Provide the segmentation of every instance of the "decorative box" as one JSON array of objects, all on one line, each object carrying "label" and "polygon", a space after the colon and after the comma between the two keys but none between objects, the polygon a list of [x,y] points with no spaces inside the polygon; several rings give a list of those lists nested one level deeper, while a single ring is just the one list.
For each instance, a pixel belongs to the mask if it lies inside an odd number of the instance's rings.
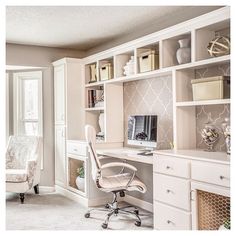
[{"label": "decorative box", "polygon": [[159,58],[158,54],[156,54],[155,50],[149,50],[149,51],[142,53],[139,56],[139,61],[140,73],[154,70],[159,68]]},{"label": "decorative box", "polygon": [[89,83],[92,83],[97,81],[97,75],[96,64],[93,64],[89,66],[90,70],[90,79]]},{"label": "decorative box", "polygon": [[112,79],[113,75],[113,67],[111,63],[105,63],[107,64],[103,64],[100,68],[100,79],[101,81],[106,80]]},{"label": "decorative box", "polygon": [[191,80],[192,87],[193,93],[193,99],[194,101],[203,100],[222,99],[231,97],[230,96],[230,81],[229,76],[217,76],[213,77],[196,79]]}]

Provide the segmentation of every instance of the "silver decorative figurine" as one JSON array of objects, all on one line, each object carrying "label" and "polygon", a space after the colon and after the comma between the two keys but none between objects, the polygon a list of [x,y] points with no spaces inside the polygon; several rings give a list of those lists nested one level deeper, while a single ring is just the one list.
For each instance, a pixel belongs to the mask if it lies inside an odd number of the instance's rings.
[{"label": "silver decorative figurine", "polygon": [[231,153],[231,135],[230,120],[229,118],[225,118],[225,120],[222,124],[222,128],[225,139],[225,141],[227,153],[229,156]]},{"label": "silver decorative figurine", "polygon": [[213,152],[214,150],[214,143],[218,140],[219,136],[219,134],[217,130],[214,125],[210,124],[212,123],[207,123],[203,129],[201,131],[201,136],[204,142],[207,146],[207,149],[205,151]]}]

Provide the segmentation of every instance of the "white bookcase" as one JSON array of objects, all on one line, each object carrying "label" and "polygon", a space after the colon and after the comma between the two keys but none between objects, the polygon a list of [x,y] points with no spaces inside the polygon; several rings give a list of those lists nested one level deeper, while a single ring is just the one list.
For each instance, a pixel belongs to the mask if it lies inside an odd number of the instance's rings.
[{"label": "white bookcase", "polygon": [[[207,68],[212,66],[223,65],[230,62],[230,55],[215,57],[210,57],[207,51],[207,44],[217,35],[230,35],[230,16],[229,7],[225,7],[220,9],[193,19],[138,39],[83,59],[85,66],[85,91],[92,87],[99,86],[103,86],[105,95],[105,106],[103,110],[91,109],[86,109],[86,114],[85,123],[89,123],[98,128],[97,121],[99,112],[104,112],[105,116],[106,135],[105,143],[114,142],[124,142],[123,132],[118,132],[123,129],[123,98],[122,83],[138,80],[161,77],[167,75],[172,75],[173,109],[173,137],[175,149],[181,149],[196,148],[196,107],[202,105],[211,105],[230,104],[230,99],[225,99],[198,101],[193,101],[191,83],[191,79],[195,79],[195,73],[197,69]],[[114,76],[111,80],[100,81],[98,75],[98,81],[90,84],[89,64],[97,63],[97,73],[99,76],[99,67],[102,62],[107,60],[111,61],[113,65]],[[143,52],[148,50],[155,50],[159,56],[159,67],[152,71],[140,73],[138,56]],[[176,52],[179,47],[178,39],[189,38],[191,50],[191,62],[179,65],[176,59]],[[132,56],[134,56],[135,71],[133,75],[123,76],[123,67]]]},{"label": "white bookcase", "polygon": [[[98,121],[100,113],[104,113],[105,140],[98,142],[99,147],[103,148],[123,146],[124,136],[123,83],[134,81],[167,76],[171,76],[172,80],[173,108],[173,133],[174,151],[178,151],[182,149],[192,149],[196,152],[196,110],[197,106],[205,105],[210,106],[214,105],[230,104],[230,99],[224,99],[197,101],[193,101],[191,86],[191,79],[196,79],[196,70],[230,63],[230,55],[215,57],[210,57],[206,48],[209,42],[218,34],[230,34],[230,7],[225,7],[209,13],[135,40],[107,50],[87,57],[80,60],[81,67],[74,67],[73,71],[70,75],[67,65],[67,60],[63,59],[54,63],[55,69],[55,79],[62,83],[55,86],[55,113],[56,143],[56,147],[61,147],[60,143],[64,144],[67,139],[77,139],[84,140],[84,124],[92,124],[98,133],[100,131]],[[139,62],[138,58],[141,53],[149,49],[157,51],[159,58],[159,66],[152,71],[140,73]],[[190,39],[191,51],[191,62],[179,65],[176,59],[176,51],[178,47],[178,40],[186,37]],[[104,91],[104,107],[88,107],[88,90],[102,88]],[[111,63],[113,67],[112,78],[101,82],[100,78],[99,67],[107,62]],[[64,174],[67,168],[66,166],[67,160],[58,158],[55,160],[60,162],[56,166],[56,182],[65,184],[67,180],[57,176]],[[126,76],[123,73],[123,68],[130,59],[134,55],[134,74]],[[90,64],[96,64],[97,82],[90,83]],[[180,228],[191,228],[190,212],[188,208],[188,213],[183,215],[187,219],[184,223],[180,222]],[[169,212],[177,215],[177,218],[181,219],[182,212],[177,209],[168,208]],[[61,148],[58,152],[63,157],[67,151]],[[58,141],[58,137],[63,136],[63,127],[65,130],[65,137]],[[188,188],[190,191],[189,179],[187,182]],[[163,209],[163,205],[159,204],[159,209]],[[61,78],[65,78],[65,81],[59,81]],[[65,87],[63,92],[61,86]],[[63,98],[59,96],[64,93]],[[176,178],[182,178],[180,175]],[[62,84],[66,81],[65,85]]]},{"label": "white bookcase", "polygon": [[83,96],[80,95],[83,93],[82,68],[81,60],[79,59],[64,58],[53,63],[54,67],[54,101],[55,107],[54,111],[55,139],[55,184],[62,187],[66,187],[67,183],[67,174],[66,143],[66,139],[80,139],[84,137],[81,125],[78,121],[84,123],[83,119],[84,115]]}]

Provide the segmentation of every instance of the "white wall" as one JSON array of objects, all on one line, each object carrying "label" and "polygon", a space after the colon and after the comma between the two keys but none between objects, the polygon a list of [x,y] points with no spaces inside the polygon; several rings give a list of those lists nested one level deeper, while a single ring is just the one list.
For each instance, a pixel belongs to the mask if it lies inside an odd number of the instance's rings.
[{"label": "white wall", "polygon": [[[53,91],[53,68],[51,64],[52,62],[65,57],[83,58],[85,52],[75,50],[33,46],[29,46],[13,44],[6,44],[6,64],[9,65],[27,66],[31,66],[46,67],[43,70],[43,117],[44,121],[43,122],[44,126],[43,130],[44,138],[44,168],[41,173],[41,178],[40,185],[47,186],[54,186],[54,120]],[[9,79],[9,93],[10,97],[9,99],[10,115],[9,119],[10,125],[10,132],[13,133],[13,125],[12,94],[12,77],[10,74]]]}]

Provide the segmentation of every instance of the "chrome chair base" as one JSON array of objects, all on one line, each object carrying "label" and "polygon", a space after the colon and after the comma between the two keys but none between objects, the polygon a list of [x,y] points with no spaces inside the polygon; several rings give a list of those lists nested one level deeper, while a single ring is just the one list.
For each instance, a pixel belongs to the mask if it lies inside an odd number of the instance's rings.
[{"label": "chrome chair base", "polygon": [[[105,205],[105,208],[96,208],[90,209],[85,215],[84,214],[85,218],[89,218],[92,211],[103,211],[108,212],[108,213],[105,220],[103,224],[101,225],[103,229],[107,229],[110,218],[115,215],[116,216],[119,214],[123,214],[128,215],[126,214],[132,215],[136,218],[135,225],[139,227],[140,225],[141,227],[141,220],[139,216],[139,209],[134,206],[130,205],[118,208],[117,196],[117,192],[113,192],[113,199],[112,203],[109,203]],[[133,210],[126,210],[130,208],[133,208]],[[123,193],[122,194],[123,196]]]}]

